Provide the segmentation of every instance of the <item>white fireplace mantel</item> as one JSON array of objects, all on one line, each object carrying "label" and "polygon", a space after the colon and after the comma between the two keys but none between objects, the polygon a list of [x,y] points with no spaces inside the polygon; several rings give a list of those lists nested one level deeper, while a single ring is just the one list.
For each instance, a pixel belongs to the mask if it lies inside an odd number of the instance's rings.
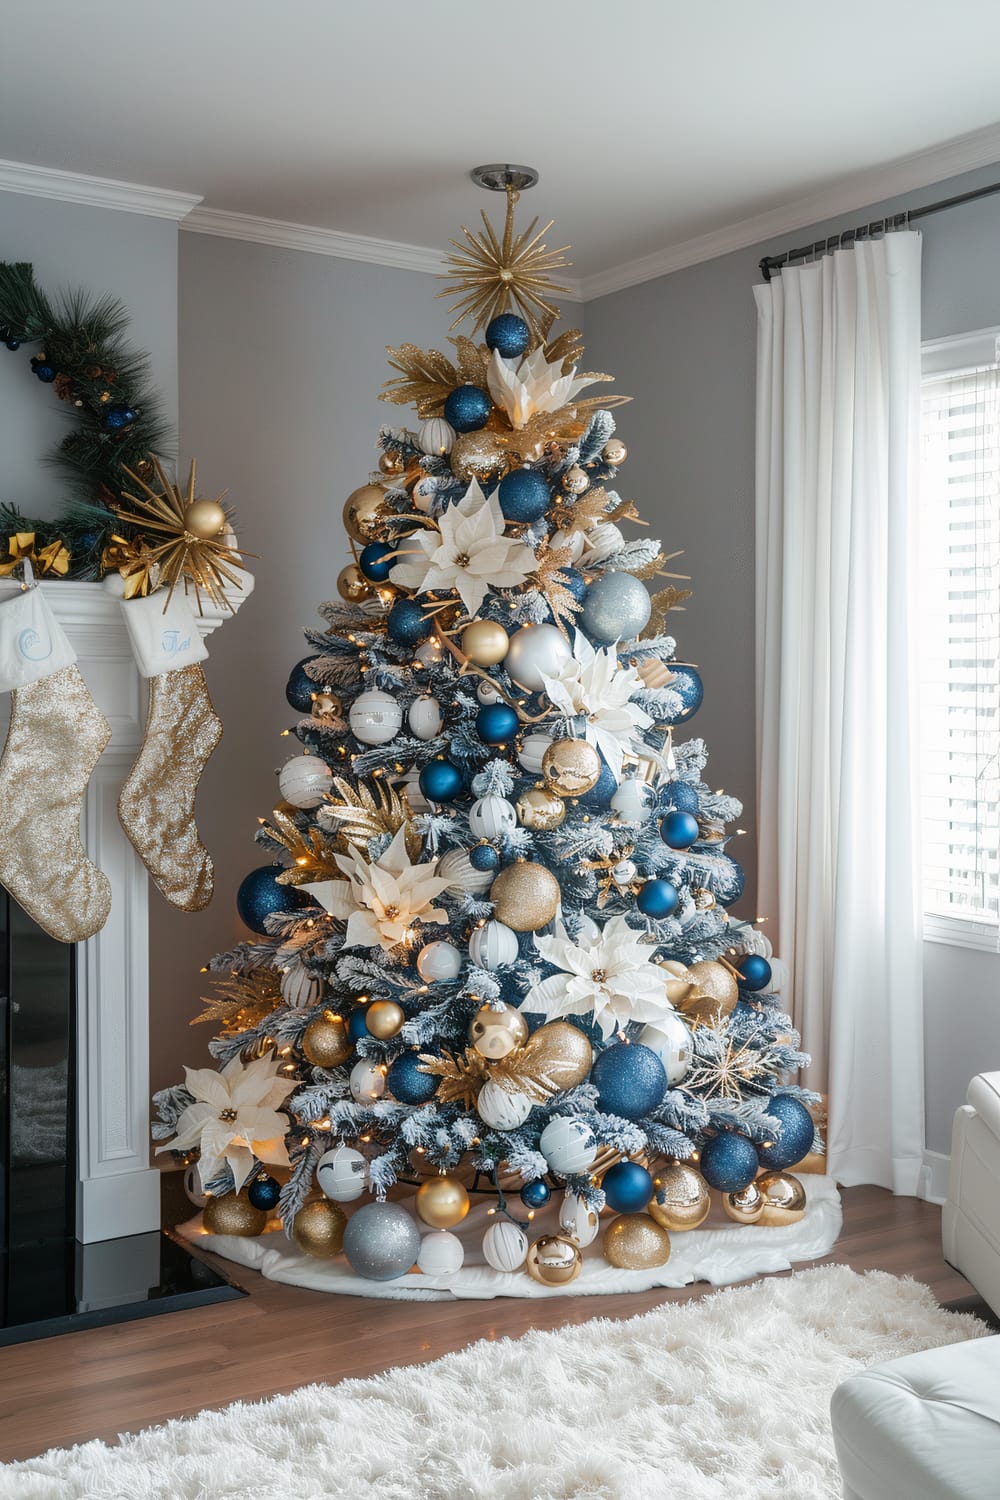
[{"label": "white fireplace mantel", "polygon": [[[107,584],[58,581],[38,584],[77,652],[79,668],[94,698],[112,727],[112,738],[91,779],[84,804],[81,833],[88,855],[109,878],[112,889],[111,913],[104,929],[76,948],[77,1020],[77,1063],[76,1082],[78,1142],[77,1239],[86,1243],[142,1233],[160,1228],[160,1173],[150,1166],[148,883],[145,868],[124,834],[116,814],[119,793],[141,743],[145,719],[145,684],[135,668],[114,579]],[[230,614],[206,602],[198,624],[202,635],[211,634]],[[0,581],[0,602],[19,592],[19,583],[6,579]],[[229,594],[235,611],[254,588],[249,574],[243,592]]]}]

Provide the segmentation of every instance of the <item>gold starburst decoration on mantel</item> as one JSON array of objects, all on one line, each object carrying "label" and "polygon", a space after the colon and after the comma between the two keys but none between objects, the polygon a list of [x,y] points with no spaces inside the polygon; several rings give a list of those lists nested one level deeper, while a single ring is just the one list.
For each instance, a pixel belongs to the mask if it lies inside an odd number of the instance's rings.
[{"label": "gold starburst decoration on mantel", "polygon": [[457,314],[449,328],[455,328],[467,315],[474,318],[473,334],[504,311],[513,310],[525,319],[536,342],[542,342],[560,311],[548,298],[553,293],[566,293],[569,289],[552,281],[547,273],[570,264],[564,257],[569,245],[550,251],[542,240],[555,221],[551,220],[536,234],[537,216],[521,234],[515,233],[514,216],[518,194],[508,187],[506,216],[502,235],[498,237],[485,212],[481,211],[485,231],[479,234],[462,226],[465,242],[450,240],[455,251],[447,256],[449,283],[438,296],[455,298],[451,310]]}]

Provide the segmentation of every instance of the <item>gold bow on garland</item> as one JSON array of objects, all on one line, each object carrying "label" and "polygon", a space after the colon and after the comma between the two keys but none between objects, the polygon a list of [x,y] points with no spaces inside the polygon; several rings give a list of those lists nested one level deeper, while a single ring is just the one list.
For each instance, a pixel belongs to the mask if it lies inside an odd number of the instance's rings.
[{"label": "gold bow on garland", "polygon": [[66,575],[69,569],[71,553],[60,538],[36,551],[36,534],[32,532],[18,532],[8,538],[8,557],[0,566],[0,577],[10,576],[18,566],[28,560],[37,574],[43,577],[49,574]]},{"label": "gold bow on garland", "polygon": [[153,591],[158,583],[160,570],[144,538],[140,534],[130,540],[113,533],[100,561],[105,572],[118,571],[125,583],[124,598],[144,597]]}]

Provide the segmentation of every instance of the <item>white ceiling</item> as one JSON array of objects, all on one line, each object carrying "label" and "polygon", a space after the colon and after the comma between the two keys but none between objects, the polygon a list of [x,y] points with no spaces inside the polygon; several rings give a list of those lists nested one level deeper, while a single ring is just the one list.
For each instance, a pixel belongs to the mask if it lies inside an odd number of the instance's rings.
[{"label": "white ceiling", "polygon": [[4,7],[0,155],[10,160],[199,194],[207,207],[436,248],[492,201],[468,182],[469,167],[492,160],[529,162],[542,173],[530,210],[558,222],[548,242],[573,242],[573,276],[597,283],[611,269],[824,192],[856,184],[858,205],[875,169],[997,123],[1000,4],[986,0],[844,0],[791,10],[739,0],[478,0],[45,0],[41,4]]}]

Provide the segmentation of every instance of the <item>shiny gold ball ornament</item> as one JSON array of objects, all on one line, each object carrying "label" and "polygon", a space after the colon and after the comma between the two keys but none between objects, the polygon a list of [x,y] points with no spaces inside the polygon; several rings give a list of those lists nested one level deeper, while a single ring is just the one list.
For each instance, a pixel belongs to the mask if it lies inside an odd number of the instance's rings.
[{"label": "shiny gold ball ornament", "polygon": [[323,1198],[305,1204],[296,1216],[292,1231],[292,1238],[307,1255],[321,1259],[330,1259],[341,1253],[347,1217],[338,1203]]},{"label": "shiny gold ball ornament", "polygon": [[518,1078],[531,1082],[550,1095],[576,1086],[588,1077],[593,1061],[593,1051],[589,1039],[579,1028],[566,1021],[553,1021],[540,1026],[525,1042],[513,1068]]},{"label": "shiny gold ball ornament", "polygon": [[457,478],[469,482],[473,480],[487,480],[508,466],[508,457],[506,449],[495,434],[487,429],[457,434],[450,453],[450,465]]},{"label": "shiny gold ball ornament", "polygon": [[342,711],[342,700],[335,694],[325,691],[313,694],[311,708],[312,716],[319,719],[330,719],[339,717]]},{"label": "shiny gold ball ornament", "polygon": [[601,773],[601,761],[597,750],[584,739],[563,739],[554,741],[545,752],[542,761],[542,773],[547,787],[564,797],[573,797],[585,794],[597,784]]},{"label": "shiny gold ball ornament", "polygon": [[602,456],[607,463],[616,467],[624,463],[628,455],[627,447],[620,439],[612,438],[605,445],[602,451]]},{"label": "shiny gold ball ornament", "polygon": [[254,1237],[264,1232],[269,1216],[266,1210],[257,1209],[250,1202],[245,1191],[209,1198],[203,1211],[203,1227],[211,1234],[244,1237]]},{"label": "shiny gold ball ornament", "polygon": [[602,1246],[605,1259],[616,1268],[633,1270],[653,1268],[665,1264],[670,1256],[670,1235],[646,1213],[619,1214],[610,1224],[604,1234]]},{"label": "shiny gold ball ornament", "polygon": [[777,1227],[797,1222],[803,1218],[806,1210],[806,1191],[799,1179],[789,1172],[779,1171],[764,1172],[754,1181],[763,1201],[763,1208],[759,1221],[764,1226]]},{"label": "shiny gold ball ornament", "polygon": [[515,1008],[506,1004],[500,1009],[495,1009],[488,1005],[482,1007],[470,1021],[468,1031],[469,1040],[481,1056],[491,1060],[498,1060],[508,1056],[528,1039],[528,1027],[524,1016]]},{"label": "shiny gold ball ornament", "polygon": [[386,492],[381,486],[366,485],[356,489],[348,498],[343,507],[343,524],[348,534],[355,542],[365,545],[379,539],[382,526],[390,513],[386,498]]},{"label": "shiny gold ball ornament", "polygon": [[751,1225],[758,1223],[764,1210],[764,1200],[755,1180],[739,1191],[724,1193],[722,1197],[723,1208],[727,1216],[736,1223]]},{"label": "shiny gold ball ornament", "polygon": [[442,1175],[423,1182],[415,1195],[415,1206],[417,1214],[424,1223],[433,1228],[448,1229],[460,1223],[468,1213],[470,1205],[469,1195],[464,1186],[454,1178]]},{"label": "shiny gold ball ornament", "polygon": [[525,1265],[529,1275],[537,1282],[548,1287],[568,1284],[577,1278],[582,1268],[582,1253],[578,1245],[565,1234],[540,1236],[529,1248]]},{"label": "shiny gold ball ornament", "polygon": [[338,575],[336,584],[338,592],[343,599],[350,603],[359,603],[371,597],[374,592],[374,588],[364,576],[356,564],[352,563],[344,567]]},{"label": "shiny gold ball ornament", "polygon": [[372,1002],[365,1014],[365,1023],[372,1036],[382,1040],[387,1040],[396,1036],[405,1022],[405,1012],[396,1002],[387,1000]]},{"label": "shiny gold ball ornament", "polygon": [[224,509],[218,501],[210,499],[197,499],[185,508],[184,515],[184,528],[193,536],[203,541],[218,537],[226,529],[227,521]]},{"label": "shiny gold ball ornament", "polygon": [[685,983],[693,984],[694,988],[683,998],[672,1001],[689,1018],[708,1024],[716,1017],[730,1015],[739,998],[739,987],[735,976],[723,965],[713,960],[703,960],[688,966],[684,979]]},{"label": "shiny gold ball ornament", "polygon": [[352,1054],[353,1046],[344,1019],[330,1011],[325,1011],[322,1015],[310,1022],[306,1028],[302,1038],[301,1049],[306,1060],[314,1065],[328,1069],[341,1065]]},{"label": "shiny gold ball ornament", "polygon": [[404,466],[403,460],[399,454],[385,450],[380,455],[378,461],[378,467],[380,471],[388,476],[396,475],[403,472]]},{"label": "shiny gold ball ornament", "polygon": [[475,620],[463,630],[461,641],[461,650],[468,660],[479,666],[486,667],[497,664],[503,660],[509,648],[509,636],[505,628],[497,622],[488,620]]},{"label": "shiny gold ball ornament", "polygon": [[555,792],[544,786],[538,786],[527,790],[519,796],[515,805],[519,823],[524,827],[534,831],[550,831],[558,827],[564,820],[566,813],[565,803]]},{"label": "shiny gold ball ornament", "polygon": [[494,904],[494,918],[517,932],[535,931],[548,924],[554,917],[560,903],[560,886],[548,868],[536,863],[520,860],[502,870],[495,878],[490,889],[489,898]]},{"label": "shiny gold ball ornament", "polygon": [[656,1192],[648,1207],[649,1216],[663,1229],[678,1232],[696,1229],[707,1217],[711,1209],[710,1189],[701,1174],[685,1162],[670,1162],[658,1172],[655,1181]]},{"label": "shiny gold ball ornament", "polygon": [[570,494],[578,495],[586,491],[590,484],[590,477],[580,465],[572,465],[564,475],[562,483],[565,490]]}]

